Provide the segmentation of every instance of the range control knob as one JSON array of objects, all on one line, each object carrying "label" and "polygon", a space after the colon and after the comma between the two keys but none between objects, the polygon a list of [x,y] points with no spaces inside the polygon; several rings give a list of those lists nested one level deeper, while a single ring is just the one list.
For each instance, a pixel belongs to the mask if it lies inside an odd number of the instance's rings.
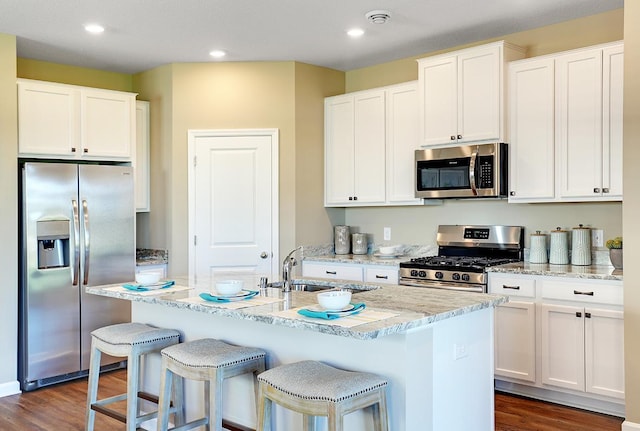
[{"label": "range control knob", "polygon": [[435,273],[435,277],[439,279],[442,279],[444,275],[443,274],[442,272],[438,271]]},{"label": "range control knob", "polygon": [[462,280],[467,282],[471,279],[470,278],[469,274],[462,274]]},{"label": "range control knob", "polygon": [[459,273],[453,273],[452,275],[452,279],[457,281],[461,278]]},{"label": "range control knob", "polygon": [[414,277],[418,276],[418,270],[414,270],[416,269],[412,270],[411,269],[410,274],[413,278]]},{"label": "range control knob", "polygon": [[420,277],[424,277],[422,278],[426,277],[426,271],[421,270],[421,272],[420,270],[418,274],[419,276]]}]

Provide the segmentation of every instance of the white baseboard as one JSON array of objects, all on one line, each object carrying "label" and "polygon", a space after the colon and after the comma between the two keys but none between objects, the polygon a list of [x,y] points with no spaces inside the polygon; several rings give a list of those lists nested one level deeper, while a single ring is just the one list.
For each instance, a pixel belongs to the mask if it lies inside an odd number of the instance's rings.
[{"label": "white baseboard", "polygon": [[640,424],[631,422],[626,420],[622,423],[621,431],[640,431]]},{"label": "white baseboard", "polygon": [[15,382],[9,382],[0,384],[0,397],[3,397],[17,394],[21,393],[20,388],[19,382],[17,381],[13,381]]}]

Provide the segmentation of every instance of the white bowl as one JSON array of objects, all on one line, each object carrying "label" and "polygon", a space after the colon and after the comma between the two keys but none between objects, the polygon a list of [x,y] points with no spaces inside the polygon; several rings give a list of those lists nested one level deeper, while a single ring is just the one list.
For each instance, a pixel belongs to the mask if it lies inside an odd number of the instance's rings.
[{"label": "white bowl", "polygon": [[140,284],[143,285],[148,285],[153,284],[159,282],[161,276],[159,273],[155,272],[143,272],[139,273],[135,273],[135,281]]},{"label": "white bowl", "polygon": [[243,289],[244,283],[242,280],[223,280],[215,282],[215,293],[226,296],[231,295],[237,294]]},{"label": "white bowl", "polygon": [[391,246],[380,246],[379,249],[379,253],[382,254],[387,255],[391,255],[396,254],[398,249],[399,249],[399,246],[395,245]]},{"label": "white bowl", "polygon": [[317,294],[317,298],[318,302],[323,309],[328,310],[341,310],[349,304],[351,300],[352,292],[344,290],[339,291],[335,291],[325,291]]}]

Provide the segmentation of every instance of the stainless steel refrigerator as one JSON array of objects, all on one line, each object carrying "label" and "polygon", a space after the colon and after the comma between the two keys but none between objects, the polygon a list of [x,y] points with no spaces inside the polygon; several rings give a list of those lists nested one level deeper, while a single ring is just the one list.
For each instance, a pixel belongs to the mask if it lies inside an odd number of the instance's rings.
[{"label": "stainless steel refrigerator", "polygon": [[[126,282],[134,279],[135,270],[134,193],[133,172],[130,166],[35,162],[22,162],[20,188],[20,240],[19,341],[19,377],[22,391],[26,391],[86,375],[89,366],[91,331],[102,326],[130,321],[130,302],[86,294],[86,286]],[[122,359],[103,356],[103,364],[106,368],[119,366]]]}]

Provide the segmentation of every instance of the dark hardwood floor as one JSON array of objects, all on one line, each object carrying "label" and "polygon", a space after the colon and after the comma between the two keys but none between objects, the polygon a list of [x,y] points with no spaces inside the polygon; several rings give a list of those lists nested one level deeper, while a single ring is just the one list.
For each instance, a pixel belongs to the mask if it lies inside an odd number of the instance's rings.
[{"label": "dark hardwood floor", "polygon": [[[86,379],[83,379],[17,395],[0,398],[0,431],[18,430],[23,431],[76,431],[84,430],[84,422],[86,395]],[[620,431],[623,419],[509,395],[499,393],[495,395],[496,419],[495,431]],[[126,370],[118,370],[103,375],[100,380],[99,398],[115,395],[124,392],[126,385]],[[95,431],[112,431],[124,429],[124,425],[113,419],[97,414],[96,419]],[[124,403],[120,407],[124,410]]]}]

